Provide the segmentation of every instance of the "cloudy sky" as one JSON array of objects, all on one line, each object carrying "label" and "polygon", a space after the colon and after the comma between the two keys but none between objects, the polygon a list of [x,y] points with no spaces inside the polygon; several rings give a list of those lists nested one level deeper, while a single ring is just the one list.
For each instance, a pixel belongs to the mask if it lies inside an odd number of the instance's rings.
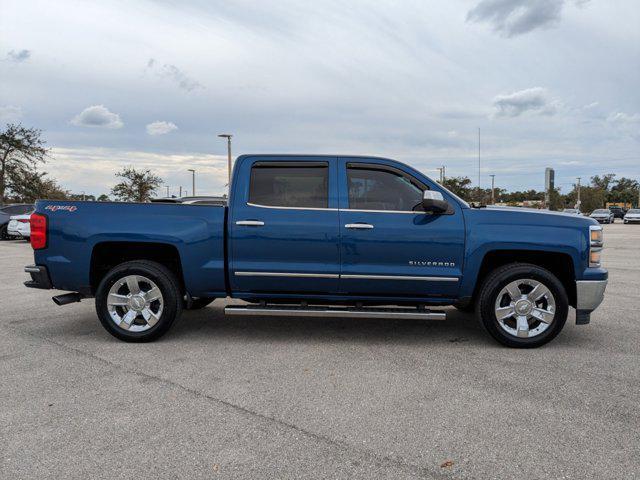
[{"label": "cloudy sky", "polygon": [[234,133],[234,154],[268,152],[376,154],[406,161],[431,176],[437,176],[436,167],[446,164],[448,175],[469,175],[477,181],[477,128],[482,132],[482,185],[489,186],[489,174],[496,174],[496,185],[510,189],[543,188],[544,166],[556,167],[557,183],[567,192],[576,178],[611,172],[640,179],[640,5],[637,0],[590,0],[304,1],[127,0],[77,1],[0,0],[0,121],[17,121],[43,129],[53,155],[45,170],[75,192],[106,193],[115,182],[114,173],[123,164],[156,169],[175,193],[179,184],[190,189],[190,167],[198,170],[199,193],[222,193],[226,175],[225,145],[217,133]]}]

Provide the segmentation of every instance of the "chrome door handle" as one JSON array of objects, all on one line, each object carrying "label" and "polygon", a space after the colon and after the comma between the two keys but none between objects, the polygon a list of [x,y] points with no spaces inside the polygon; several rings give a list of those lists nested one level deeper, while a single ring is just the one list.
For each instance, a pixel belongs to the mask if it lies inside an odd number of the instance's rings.
[{"label": "chrome door handle", "polygon": [[243,226],[263,226],[266,224],[262,221],[252,220],[245,220],[241,221],[235,221],[236,225]]},{"label": "chrome door handle", "polygon": [[365,223],[350,223],[352,224],[347,224],[346,223],[345,228],[352,229],[373,229],[374,227],[373,225]]}]

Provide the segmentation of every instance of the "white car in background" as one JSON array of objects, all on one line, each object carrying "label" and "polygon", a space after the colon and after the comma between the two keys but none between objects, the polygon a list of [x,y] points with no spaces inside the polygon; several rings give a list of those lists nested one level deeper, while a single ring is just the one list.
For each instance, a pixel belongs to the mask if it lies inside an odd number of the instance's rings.
[{"label": "white car in background", "polygon": [[31,213],[27,213],[29,214],[11,216],[7,228],[7,232],[10,236],[14,236],[23,238],[29,241],[30,237],[30,219]]},{"label": "white car in background", "polygon": [[629,209],[625,215],[623,219],[624,224],[633,223],[640,223],[640,209]]}]

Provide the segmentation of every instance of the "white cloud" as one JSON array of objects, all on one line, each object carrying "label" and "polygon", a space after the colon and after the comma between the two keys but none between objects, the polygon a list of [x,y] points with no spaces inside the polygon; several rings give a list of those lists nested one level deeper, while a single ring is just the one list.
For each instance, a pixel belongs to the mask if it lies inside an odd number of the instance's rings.
[{"label": "white cloud", "polygon": [[0,106],[0,122],[4,123],[15,122],[19,120],[22,116],[22,110],[20,107],[9,105],[5,106]]},{"label": "white cloud", "polygon": [[[492,25],[494,30],[505,37],[511,37],[523,34],[539,28],[548,28],[558,23],[560,19],[565,0],[481,0],[467,15],[467,21],[479,23],[488,23]],[[584,7],[589,0],[574,0],[574,4],[579,7]]]},{"label": "white cloud", "polygon": [[156,121],[146,125],[146,130],[148,134],[153,136],[162,135],[166,134],[178,129],[178,128],[174,123],[165,121]]},{"label": "white cloud", "polygon": [[188,92],[198,89],[204,88],[204,86],[194,79],[189,76],[183,71],[173,64],[165,64],[157,70],[157,61],[151,57],[147,62],[146,66],[147,70],[155,70],[160,77],[167,78],[175,83],[179,88]]},{"label": "white cloud", "polygon": [[514,92],[509,94],[500,94],[495,97],[493,103],[496,109],[495,116],[502,116],[515,117],[527,112],[538,114],[549,115],[555,114],[557,110],[558,102],[551,99],[546,89],[539,87],[536,87]]},{"label": "white cloud", "polygon": [[640,141],[640,113],[630,114],[623,112],[613,112],[607,118],[607,122],[609,123],[620,132],[636,140]]},{"label": "white cloud", "polygon": [[25,61],[31,56],[31,51],[26,49],[23,49],[18,51],[12,50],[8,52],[7,57],[12,61],[18,63]]},{"label": "white cloud", "polygon": [[607,121],[614,124],[626,125],[635,124],[640,124],[640,113],[630,114],[623,112],[614,112],[607,117]]},{"label": "white cloud", "polygon": [[123,123],[118,114],[111,112],[103,105],[94,105],[84,109],[84,110],[73,118],[70,123],[76,126],[116,129],[123,127]]}]

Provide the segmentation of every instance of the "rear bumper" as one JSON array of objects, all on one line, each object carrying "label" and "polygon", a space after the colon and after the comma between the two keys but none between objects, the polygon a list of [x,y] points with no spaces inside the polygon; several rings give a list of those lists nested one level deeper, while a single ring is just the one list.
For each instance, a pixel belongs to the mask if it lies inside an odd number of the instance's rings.
[{"label": "rear bumper", "polygon": [[25,272],[29,273],[32,279],[25,282],[24,283],[25,286],[30,288],[45,289],[53,289],[47,268],[45,266],[29,265],[25,267]]},{"label": "rear bumper", "polygon": [[588,324],[590,321],[590,313],[596,309],[602,302],[604,298],[604,294],[608,281],[609,280],[592,280],[576,281],[576,292],[577,296],[576,301],[576,324]]}]

